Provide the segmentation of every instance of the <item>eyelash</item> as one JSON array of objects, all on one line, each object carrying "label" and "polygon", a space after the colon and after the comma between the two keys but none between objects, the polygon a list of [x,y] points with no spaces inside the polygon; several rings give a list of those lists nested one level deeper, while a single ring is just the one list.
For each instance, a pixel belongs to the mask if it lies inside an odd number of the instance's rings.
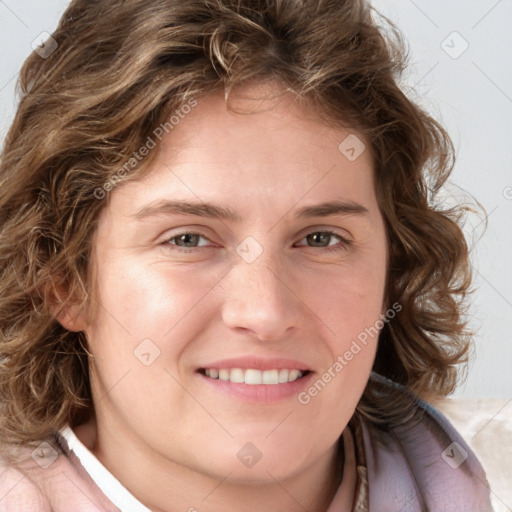
[{"label": "eyelash", "polygon": [[[190,248],[186,249],[170,243],[173,240],[185,235],[196,235],[205,239],[209,240],[208,238],[200,233],[189,231],[183,231],[162,242],[162,245],[165,246],[171,250],[187,254],[191,254],[199,251],[201,247]],[[346,251],[352,242],[333,231],[327,230],[321,231],[313,231],[305,235],[301,240],[313,234],[324,234],[336,237],[340,239],[341,245],[330,247],[317,247],[317,249],[322,249],[327,252],[333,252]]]}]

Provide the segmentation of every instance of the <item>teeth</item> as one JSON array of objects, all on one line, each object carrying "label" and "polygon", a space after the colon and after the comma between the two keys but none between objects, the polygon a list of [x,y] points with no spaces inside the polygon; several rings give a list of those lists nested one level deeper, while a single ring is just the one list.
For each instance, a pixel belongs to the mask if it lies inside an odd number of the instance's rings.
[{"label": "teeth", "polygon": [[232,382],[239,383],[244,383],[245,372],[241,369],[235,368],[236,369],[232,369],[229,376],[229,380]]},{"label": "teeth", "polygon": [[244,377],[244,381],[246,384],[250,384],[255,385],[262,384],[262,373],[260,370],[250,369],[246,369]]},{"label": "teeth", "polygon": [[205,369],[205,374],[211,378],[226,381],[230,381],[236,383],[243,383],[253,385],[265,384],[270,385],[292,382],[302,377],[303,373],[296,369],[275,369],[262,371],[257,369],[243,369],[239,368],[225,369],[212,369]]}]

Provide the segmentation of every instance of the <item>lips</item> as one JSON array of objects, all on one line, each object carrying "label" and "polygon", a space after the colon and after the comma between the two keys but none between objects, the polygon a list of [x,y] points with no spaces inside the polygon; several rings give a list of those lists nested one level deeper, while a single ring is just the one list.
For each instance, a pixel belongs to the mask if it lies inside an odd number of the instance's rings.
[{"label": "lips", "polygon": [[234,368],[247,369],[253,369],[262,371],[271,370],[279,370],[283,369],[294,370],[298,370],[302,372],[311,371],[311,368],[305,363],[293,359],[283,358],[274,358],[254,357],[249,356],[243,357],[232,358],[206,363],[199,368],[199,370],[214,369],[225,369],[230,370]]}]

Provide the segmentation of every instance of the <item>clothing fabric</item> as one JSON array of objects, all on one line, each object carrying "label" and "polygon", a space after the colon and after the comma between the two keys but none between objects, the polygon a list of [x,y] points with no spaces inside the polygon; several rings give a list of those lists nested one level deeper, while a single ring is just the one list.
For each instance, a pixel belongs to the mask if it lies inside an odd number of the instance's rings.
[{"label": "clothing fabric", "polygon": [[152,511],[141,503],[115,478],[78,438],[70,427],[68,426],[60,431],[60,444],[64,451],[68,453],[73,452],[77,457],[79,462],[91,477],[99,488],[112,503],[122,511],[139,512],[150,512]]},{"label": "clothing fabric", "polygon": [[[379,427],[356,413],[340,438],[340,445],[344,455],[344,464],[339,468],[341,481],[340,486],[327,512],[492,512],[489,487],[481,465],[465,442],[444,416],[432,406],[416,398],[395,383],[372,373],[372,378],[383,386],[402,394],[402,398],[411,400],[411,419],[396,427]],[[71,428],[65,427],[37,449],[29,452],[24,461],[14,465],[4,464],[0,472],[0,512],[93,512],[146,512],[150,510],[135,498],[80,441]],[[355,482],[349,482],[348,466],[355,461]],[[354,495],[347,495],[347,489],[355,489]]]}]

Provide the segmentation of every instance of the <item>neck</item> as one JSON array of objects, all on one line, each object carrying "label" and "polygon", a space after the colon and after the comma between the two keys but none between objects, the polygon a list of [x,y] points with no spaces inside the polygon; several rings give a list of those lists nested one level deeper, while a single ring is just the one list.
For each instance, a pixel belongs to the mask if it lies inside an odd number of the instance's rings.
[{"label": "neck", "polygon": [[[221,510],[237,510],[245,512],[275,511],[302,512],[311,510],[326,512],[338,491],[336,503],[344,503],[343,510],[350,510],[355,482],[355,464],[350,453],[343,464],[343,441],[335,445],[312,464],[285,479],[278,480],[269,473],[267,482],[257,484],[235,479],[230,473],[221,478],[195,471],[152,452],[146,447],[126,440],[123,436],[108,436],[105,440],[98,433],[95,420],[74,429],[77,436],[109,471],[142,503],[154,512],[211,512]],[[343,498],[340,502],[339,490],[343,472]],[[126,445],[134,448],[126,451]],[[345,452],[348,447],[345,440]]]}]

